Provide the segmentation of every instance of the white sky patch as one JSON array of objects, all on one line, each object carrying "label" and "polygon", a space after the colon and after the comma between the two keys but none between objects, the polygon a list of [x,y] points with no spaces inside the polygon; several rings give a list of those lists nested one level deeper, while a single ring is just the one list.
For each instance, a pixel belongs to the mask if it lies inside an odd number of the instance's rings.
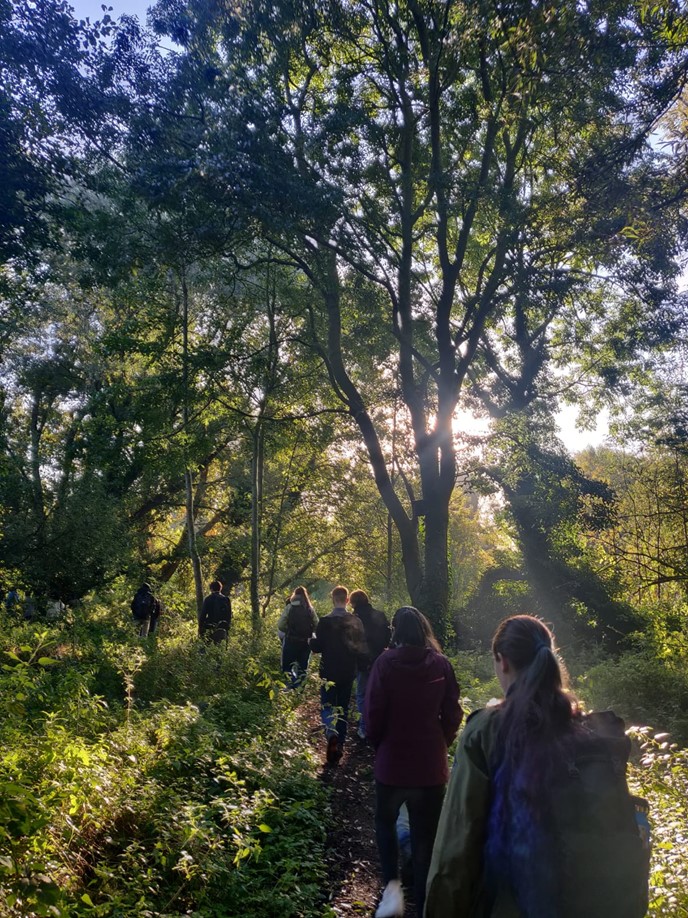
[{"label": "white sky patch", "polygon": [[455,412],[452,424],[454,434],[457,436],[465,435],[472,436],[484,436],[489,433],[491,421],[489,417],[485,416],[476,416],[470,411],[458,409]]},{"label": "white sky patch", "polygon": [[570,453],[576,453],[590,446],[598,446],[604,443],[609,435],[609,417],[606,409],[599,413],[594,428],[581,430],[577,426],[578,408],[574,405],[565,405],[557,412],[556,419],[560,438]]}]

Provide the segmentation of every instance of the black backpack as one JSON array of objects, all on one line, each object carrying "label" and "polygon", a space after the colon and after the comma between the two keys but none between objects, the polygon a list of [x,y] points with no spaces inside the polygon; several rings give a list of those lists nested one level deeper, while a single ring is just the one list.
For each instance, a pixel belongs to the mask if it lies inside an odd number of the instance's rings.
[{"label": "black backpack", "polygon": [[390,625],[385,615],[382,611],[373,608],[371,611],[368,628],[365,628],[367,641],[371,658],[373,660],[377,658],[389,644],[391,633]]},{"label": "black backpack", "polygon": [[313,630],[311,615],[310,611],[302,602],[291,601],[287,621],[287,626],[286,633],[288,637],[298,640],[306,641],[311,637]]},{"label": "black backpack", "polygon": [[632,796],[627,786],[626,769],[631,746],[629,738],[625,734],[623,721],[611,711],[583,715],[568,745],[563,766],[550,787],[551,812],[558,871],[561,909],[556,913],[564,918],[642,918],[647,912],[650,863],[650,844],[646,801]]},{"label": "black backpack", "polygon": [[136,620],[144,620],[152,616],[155,606],[155,600],[153,594],[150,592],[137,591],[131,604],[131,608],[133,616]]}]

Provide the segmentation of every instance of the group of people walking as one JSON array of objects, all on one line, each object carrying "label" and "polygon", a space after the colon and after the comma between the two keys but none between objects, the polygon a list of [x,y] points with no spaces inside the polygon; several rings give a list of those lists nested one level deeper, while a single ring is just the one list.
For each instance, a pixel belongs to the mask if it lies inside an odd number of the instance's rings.
[{"label": "group of people walking", "polygon": [[[584,715],[565,685],[565,674],[550,629],[531,615],[514,615],[500,624],[492,642],[493,667],[505,698],[469,716],[450,773],[448,751],[463,720],[458,683],[451,663],[442,652],[428,619],[414,606],[398,608],[390,621],[372,605],[366,591],[336,586],[331,593],[332,609],[322,617],[317,616],[305,586],[295,588],[278,622],[287,692],[304,684],[312,652],[319,655],[320,698],[328,767],[339,764],[348,738],[352,697],[358,710],[357,734],[375,748],[375,829],[384,889],[375,918],[400,918],[404,913],[404,892],[400,877],[400,839],[410,843],[411,884],[418,918],[643,918],[648,904],[649,847],[646,803],[629,795],[624,772],[630,748],[621,720],[611,713]],[[199,636],[217,644],[227,641],[232,615],[231,602],[214,580],[198,618]],[[144,583],[131,604],[142,637],[155,633],[162,605]]]},{"label": "group of people walking", "polygon": [[[219,580],[213,580],[209,586],[210,593],[204,600],[198,618],[198,637],[216,644],[227,643],[232,617],[232,610],[230,598],[222,593],[223,585]],[[162,607],[161,601],[153,592],[149,583],[143,583],[136,592],[131,603],[131,612],[139,637],[146,638],[157,633]]]},{"label": "group of people walking", "polygon": [[390,625],[384,613],[373,607],[366,592],[338,586],[331,592],[332,610],[319,620],[304,586],[295,589],[277,625],[283,637],[282,668],[290,680],[289,687],[298,687],[305,677],[311,651],[320,655],[321,713],[327,745],[326,762],[336,766],[343,754],[349,727],[349,713],[354,686],[358,717],[358,735],[374,746],[376,794],[375,829],[385,889],[376,913],[379,918],[403,914],[403,895],[399,874],[399,846],[397,823],[402,807],[408,819],[414,894],[418,913],[422,914],[431,855],[449,773],[447,750],[456,735],[462,719],[458,684],[449,660],[442,653],[426,617],[412,606],[398,608]]},{"label": "group of people walking", "polygon": [[531,615],[515,615],[500,624],[492,643],[493,666],[505,698],[468,717],[450,775],[448,752],[463,719],[457,680],[449,660],[443,655],[427,618],[412,606],[397,609],[389,625],[383,613],[373,608],[365,591],[337,587],[331,592],[332,610],[319,620],[304,587],[298,587],[278,622],[283,637],[282,666],[292,688],[303,683],[311,651],[320,654],[321,708],[329,766],[339,763],[346,742],[353,685],[355,681],[359,734],[375,747],[375,829],[384,887],[375,918],[393,918],[404,915],[404,897],[399,868],[399,824],[401,812],[410,832],[413,892],[418,918],[625,918],[641,918],[647,910],[649,845],[639,825],[640,802],[629,794],[624,771],[631,744],[614,714],[584,716],[565,686],[565,675],[550,629]]}]

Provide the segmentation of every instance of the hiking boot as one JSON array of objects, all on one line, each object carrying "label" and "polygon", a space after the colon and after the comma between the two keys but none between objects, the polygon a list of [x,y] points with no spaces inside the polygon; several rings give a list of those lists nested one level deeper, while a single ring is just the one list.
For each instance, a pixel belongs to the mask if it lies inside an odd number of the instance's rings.
[{"label": "hiking boot", "polygon": [[404,914],[404,899],[401,884],[399,880],[392,880],[387,885],[384,890],[382,898],[375,913],[375,918],[401,918]]},{"label": "hiking boot", "polygon": [[336,764],[341,756],[341,754],[337,755],[339,748],[338,739],[337,735],[333,735],[328,738],[326,753],[326,760],[328,764]]},{"label": "hiking boot", "polygon": [[333,758],[335,763],[339,762],[343,756],[343,747],[338,741],[335,750],[333,754]]}]

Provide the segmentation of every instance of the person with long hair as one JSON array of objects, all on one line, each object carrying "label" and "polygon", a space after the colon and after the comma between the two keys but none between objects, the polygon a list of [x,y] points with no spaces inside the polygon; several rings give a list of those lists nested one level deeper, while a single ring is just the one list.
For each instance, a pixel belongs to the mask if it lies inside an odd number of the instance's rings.
[{"label": "person with long hair", "polygon": [[418,916],[422,915],[427,875],[446,784],[449,776],[447,749],[457,734],[462,718],[458,684],[449,660],[443,655],[426,617],[414,607],[402,607],[393,615],[391,648],[381,653],[373,664],[369,677],[364,712],[367,736],[375,749],[376,808],[375,826],[384,886],[384,891],[375,918],[391,918],[404,914],[404,899],[399,874],[399,849],[396,824],[401,806],[406,803],[410,828],[414,897]]},{"label": "person with long hair", "polygon": [[278,622],[278,631],[284,634],[281,664],[282,671],[290,676],[289,688],[298,688],[305,679],[310,658],[309,642],[315,631],[318,623],[318,618],[305,586],[298,586],[292,594]]},{"label": "person with long hair", "polygon": [[[494,668],[505,697],[503,701],[471,714],[462,733],[437,833],[427,885],[426,918],[599,918],[609,916],[628,918],[642,914],[642,853],[637,833],[633,804],[617,762],[626,761],[631,744],[623,731],[623,722],[609,711],[602,715],[608,735],[597,735],[591,723],[601,715],[581,715],[577,701],[566,689],[566,672],[549,629],[540,619],[522,613],[500,623],[492,642]],[[594,782],[600,781],[602,806],[598,808],[601,836],[586,833],[586,800],[592,787],[578,766],[585,769],[593,761]],[[637,869],[630,867],[630,882],[613,880],[617,849],[636,857]],[[612,796],[619,816],[613,828],[607,811],[600,812]]]},{"label": "person with long hair", "polygon": [[367,647],[367,653],[365,657],[360,658],[357,665],[356,688],[356,703],[359,715],[359,720],[357,732],[360,739],[366,740],[364,712],[364,706],[368,680],[371,668],[378,656],[386,649],[389,644],[391,633],[390,625],[383,611],[373,608],[367,593],[363,590],[357,589],[352,592],[349,597],[349,602],[353,610],[353,614],[359,618],[363,625]]}]

